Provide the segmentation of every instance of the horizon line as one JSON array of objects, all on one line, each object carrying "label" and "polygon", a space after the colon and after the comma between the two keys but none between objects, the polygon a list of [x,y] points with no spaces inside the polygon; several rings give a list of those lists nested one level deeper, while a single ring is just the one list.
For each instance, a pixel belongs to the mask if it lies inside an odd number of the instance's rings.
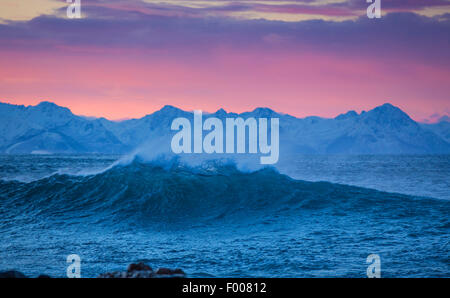
[{"label": "horizon line", "polygon": [[[401,108],[389,102],[386,102],[380,105],[377,105],[371,109],[358,111],[350,109],[345,112],[338,113],[335,117],[327,117],[315,115],[311,115],[300,117],[287,113],[277,111],[269,107],[259,106],[252,109],[254,110],[239,112],[227,111],[223,108],[219,108],[214,112],[204,110],[200,110],[205,114],[214,114],[222,110],[229,114],[233,114],[240,115],[245,113],[249,113],[253,112],[258,109],[268,109],[278,114],[292,117],[299,119],[313,118],[314,117],[324,119],[335,119],[341,115],[344,115],[350,112],[354,112],[358,115],[371,111],[379,107],[389,105],[396,108],[400,110],[407,115],[414,121],[418,123],[425,124],[436,124],[444,121],[449,122],[447,119],[450,117],[450,115],[441,115],[437,118],[432,120],[429,119],[417,120],[413,118],[406,112]],[[120,122],[132,120],[138,120],[153,114],[156,112],[160,111],[166,107],[172,107],[179,110],[186,112],[193,113],[194,111],[200,109],[185,110],[176,106],[169,104],[165,104],[160,108],[150,112],[146,112],[145,116],[139,117],[127,117],[116,119],[111,119],[104,116],[86,115],[75,113],[72,110],[69,106],[60,105],[55,102],[48,100],[43,100],[38,103],[34,105],[30,104],[30,105],[10,103],[10,102],[0,100],[0,104],[4,104],[16,106],[22,106],[26,108],[32,107],[36,107],[42,104],[49,103],[61,108],[65,108],[69,110],[73,115],[84,118],[88,120],[103,119],[113,122]],[[431,114],[430,118],[434,116]]]}]

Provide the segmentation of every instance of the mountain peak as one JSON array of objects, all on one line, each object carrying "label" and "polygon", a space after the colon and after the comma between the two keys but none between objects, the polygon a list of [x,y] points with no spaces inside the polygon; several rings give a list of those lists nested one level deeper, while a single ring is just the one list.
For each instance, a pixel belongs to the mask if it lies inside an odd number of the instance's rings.
[{"label": "mountain peak", "polygon": [[356,111],[352,110],[348,111],[347,113],[338,115],[338,116],[334,118],[337,120],[341,120],[357,117],[358,115],[358,113]]},{"label": "mountain peak", "polygon": [[48,101],[42,101],[37,105],[35,106],[40,107],[59,107],[59,106],[52,102]]},{"label": "mountain peak", "polygon": [[398,108],[396,107],[390,103],[384,103],[383,105],[379,106],[380,108],[389,109]]},{"label": "mountain peak", "polygon": [[252,113],[259,117],[271,117],[279,115],[276,112],[269,108],[265,107],[259,107],[255,109],[254,109]]},{"label": "mountain peak", "polygon": [[166,105],[158,111],[163,112],[171,112],[180,111],[180,109],[171,105]]},{"label": "mountain peak", "polygon": [[227,113],[223,108],[221,108],[214,113],[218,115],[223,115]]},{"label": "mountain peak", "polygon": [[407,116],[409,119],[409,116],[399,108],[389,103],[386,103],[373,109],[368,112],[369,113],[388,114],[391,116],[395,115],[400,116]]},{"label": "mountain peak", "polygon": [[72,112],[68,108],[60,106],[52,102],[48,101],[43,101],[41,102],[35,106],[31,106],[28,108],[32,108],[32,109],[37,111],[48,112],[52,113],[57,111],[63,113],[72,115]]},{"label": "mountain peak", "polygon": [[150,121],[155,124],[156,123],[160,121],[168,121],[173,118],[188,114],[188,113],[178,108],[171,105],[165,105],[164,107],[159,110],[154,112],[154,113],[146,115],[144,118]]},{"label": "mountain peak", "polygon": [[406,113],[399,108],[389,103],[386,103],[373,109],[365,113],[361,114],[365,120],[365,121],[369,121],[374,122],[380,124],[388,124],[393,127],[403,126],[416,122],[410,118]]}]

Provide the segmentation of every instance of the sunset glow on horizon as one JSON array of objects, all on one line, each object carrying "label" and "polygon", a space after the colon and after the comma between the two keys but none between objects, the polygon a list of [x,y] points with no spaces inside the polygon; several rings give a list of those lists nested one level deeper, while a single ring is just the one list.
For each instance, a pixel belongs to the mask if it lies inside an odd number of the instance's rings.
[{"label": "sunset glow on horizon", "polygon": [[[223,108],[232,112],[242,112],[264,107],[299,117],[311,116],[334,117],[349,110],[368,110],[387,102],[399,107],[417,121],[435,120],[450,113],[450,2],[445,0],[421,1],[385,1],[385,10],[382,19],[370,20],[365,15],[366,1],[345,0],[336,1],[207,1],[139,1],[82,1],[83,19],[64,18],[66,6],[59,1],[40,0],[20,17],[5,9],[0,18],[0,102],[25,105],[34,105],[45,100],[70,108],[74,114],[112,119],[138,118],[158,110],[165,105],[172,105],[185,110],[199,109],[210,112]],[[12,5],[10,0],[0,0],[0,5]],[[292,20],[293,15],[302,21]]]}]

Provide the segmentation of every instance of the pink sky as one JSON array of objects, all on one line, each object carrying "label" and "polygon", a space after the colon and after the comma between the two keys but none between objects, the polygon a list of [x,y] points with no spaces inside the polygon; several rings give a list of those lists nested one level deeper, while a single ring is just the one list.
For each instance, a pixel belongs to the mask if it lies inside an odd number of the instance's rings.
[{"label": "pink sky", "polygon": [[215,111],[220,108],[235,112],[252,110],[257,107],[267,107],[299,117],[311,115],[334,117],[349,110],[362,111],[389,102],[401,108],[416,120],[423,121],[433,115],[448,115],[450,111],[450,92],[449,21],[444,22],[408,14],[388,16],[374,24],[363,18],[342,23],[331,21],[320,23],[296,22],[292,23],[217,19],[202,21],[192,17],[178,18],[149,15],[131,17],[121,11],[113,11],[125,20],[94,17],[76,21],[49,17],[0,25],[0,78],[0,101],[18,104],[33,105],[46,100],[68,107],[76,114],[117,119],[142,117],[168,104],[187,110]]},{"label": "pink sky", "polygon": [[421,120],[448,107],[449,81],[449,70],[410,62],[392,64],[341,55],[304,52],[271,54],[250,52],[235,52],[231,49],[220,49],[209,57],[198,61],[174,61],[167,57],[152,57],[151,53],[115,54],[98,55],[94,54],[73,55],[62,52],[56,53],[39,52],[33,55],[25,55],[21,53],[4,53],[0,56],[3,101],[16,104],[33,105],[43,100],[49,100],[69,108],[76,114],[105,117],[111,119],[141,117],[169,104],[188,110],[198,109],[214,111],[220,108],[236,112],[248,111],[260,106],[264,106],[300,117],[311,115],[332,117],[352,109],[359,111],[389,102],[400,107],[416,119]]}]

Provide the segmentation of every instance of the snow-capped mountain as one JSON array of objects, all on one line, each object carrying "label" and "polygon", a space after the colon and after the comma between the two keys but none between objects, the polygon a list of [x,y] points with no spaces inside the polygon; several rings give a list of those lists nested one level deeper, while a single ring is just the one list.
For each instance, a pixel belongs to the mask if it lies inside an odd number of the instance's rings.
[{"label": "snow-capped mountain", "polygon": [[22,153],[45,152],[55,153],[100,152],[108,153],[123,152],[129,149],[126,145],[120,142],[111,131],[104,127],[102,123],[96,120],[90,121],[82,117],[76,116],[67,108],[61,107],[49,102],[43,102],[35,106],[29,106],[29,107],[0,103],[0,152],[7,153]]},{"label": "snow-capped mountain", "polygon": [[449,143],[450,143],[450,118],[447,116],[442,116],[438,122],[439,123],[429,124],[421,124],[423,128],[433,132],[445,140]]},{"label": "snow-capped mountain", "polygon": [[[372,110],[359,114],[353,111],[340,115],[333,119],[317,117],[298,118],[284,114],[280,114],[268,108],[258,108],[253,111],[240,114],[228,113],[222,109],[212,114],[204,114],[204,118],[213,116],[222,119],[229,117],[280,117],[280,153],[335,154],[399,154],[418,153],[422,154],[450,153],[449,122],[432,125],[419,124],[398,108],[387,103]],[[192,118],[193,114],[171,106],[165,106],[160,110],[139,119],[134,119],[117,122],[101,118],[89,118],[75,115],[68,109],[49,102],[43,102],[35,106],[23,106],[0,103],[0,153],[116,153],[121,154],[126,153],[153,139],[174,134],[170,129],[171,121],[178,117]]]}]

